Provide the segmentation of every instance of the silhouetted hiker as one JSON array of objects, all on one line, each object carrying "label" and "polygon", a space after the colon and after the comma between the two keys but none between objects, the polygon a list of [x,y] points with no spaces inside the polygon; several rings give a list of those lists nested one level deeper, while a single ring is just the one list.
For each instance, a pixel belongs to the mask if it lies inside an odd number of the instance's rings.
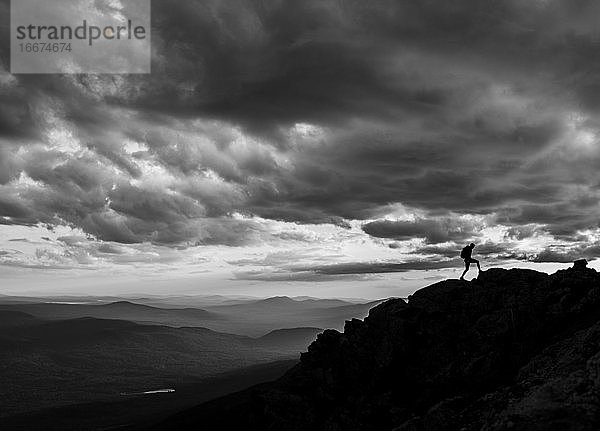
[{"label": "silhouetted hiker", "polygon": [[476,263],[479,271],[481,271],[480,265],[478,260],[471,258],[473,248],[475,247],[475,243],[471,243],[463,248],[459,257],[463,258],[465,265],[465,269],[461,275],[460,280],[464,280],[464,276],[470,268],[470,263]]}]

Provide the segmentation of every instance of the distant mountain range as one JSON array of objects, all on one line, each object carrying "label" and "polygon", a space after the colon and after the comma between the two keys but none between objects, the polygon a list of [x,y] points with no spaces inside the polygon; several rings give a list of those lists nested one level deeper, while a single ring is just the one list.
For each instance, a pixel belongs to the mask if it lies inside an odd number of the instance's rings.
[{"label": "distant mountain range", "polygon": [[199,309],[174,309],[154,307],[123,301],[104,304],[80,304],[48,303],[0,304],[0,311],[20,311],[42,319],[69,319],[83,317],[92,317],[104,319],[114,319],[127,320],[144,323],[162,324],[172,326],[200,326],[207,321],[217,317],[205,310]]},{"label": "distant mountain range", "polygon": [[381,302],[353,303],[347,301],[326,299],[306,299],[298,300],[287,297],[275,297],[262,300],[248,301],[236,304],[207,307],[206,310],[222,319],[208,322],[206,326],[218,330],[255,336],[280,328],[301,327],[313,327],[341,329],[345,320],[365,317],[369,309]]},{"label": "distant mountain range", "polygon": [[[81,298],[79,303],[74,297],[44,299],[38,297],[39,302],[32,302],[30,298],[0,297],[0,311],[18,311],[43,319],[70,319],[84,317],[125,320],[146,324],[155,324],[176,327],[205,327],[216,331],[258,337],[271,331],[284,328],[311,327],[341,329],[345,320],[364,317],[368,310],[380,302],[356,303],[334,299],[324,299],[306,298],[298,299],[283,296],[264,299],[237,299],[228,302],[221,298],[219,305],[210,305],[204,308],[186,307],[173,307],[169,299],[164,300],[171,306],[163,306],[142,304],[123,299],[109,302],[92,298]],[[153,298],[154,304],[158,300]]]}]

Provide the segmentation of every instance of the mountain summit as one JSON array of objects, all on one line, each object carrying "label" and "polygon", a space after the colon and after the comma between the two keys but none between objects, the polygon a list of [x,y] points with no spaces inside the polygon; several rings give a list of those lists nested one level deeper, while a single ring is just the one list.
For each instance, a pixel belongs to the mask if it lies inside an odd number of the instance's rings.
[{"label": "mountain summit", "polygon": [[511,430],[598,430],[600,425],[600,274],[580,263],[551,275],[524,269],[490,269],[471,282],[446,280],[419,290],[406,301],[393,298],[371,309],[365,320],[347,321],[343,333],[326,329],[301,357],[301,362],[277,381],[209,402],[175,416],[160,425],[158,429],[208,429],[362,431]]}]

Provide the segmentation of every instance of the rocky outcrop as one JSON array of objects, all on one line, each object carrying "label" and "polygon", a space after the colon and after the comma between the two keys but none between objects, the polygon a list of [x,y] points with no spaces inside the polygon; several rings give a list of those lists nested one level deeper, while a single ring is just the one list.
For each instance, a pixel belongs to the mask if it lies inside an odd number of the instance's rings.
[{"label": "rocky outcrop", "polygon": [[276,382],[211,402],[179,415],[162,424],[161,428],[182,429],[214,425],[224,429],[362,431],[366,430],[425,431],[448,430],[600,430],[600,275],[580,263],[551,275],[529,270],[490,269],[471,282],[448,280],[420,289],[406,301],[391,299],[372,309],[365,321],[347,321],[343,333],[331,330],[324,331],[301,357],[301,363]]}]

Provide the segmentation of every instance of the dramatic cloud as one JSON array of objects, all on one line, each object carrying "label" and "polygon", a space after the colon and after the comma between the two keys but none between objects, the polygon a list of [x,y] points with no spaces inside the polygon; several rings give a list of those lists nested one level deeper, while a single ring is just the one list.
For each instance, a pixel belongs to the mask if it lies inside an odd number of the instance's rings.
[{"label": "dramatic cloud", "polygon": [[366,275],[373,274],[402,273],[412,271],[432,270],[458,268],[463,263],[459,258],[450,260],[435,260],[431,261],[423,260],[415,260],[402,263],[380,262],[354,262],[317,266],[285,265],[285,269],[269,270],[237,271],[234,278],[241,280],[268,281],[307,281],[356,280],[368,279]]},{"label": "dramatic cloud", "polygon": [[[447,260],[466,240],[486,244],[478,250],[486,256],[562,261],[579,255],[595,258],[599,205],[600,61],[597,24],[600,5],[592,0],[503,1],[479,0],[452,2],[385,0],[372,3],[357,0],[257,1],[179,0],[153,3],[153,62],[151,75],[9,75],[7,35],[0,46],[0,225],[9,226],[69,226],[105,243],[103,254],[119,256],[118,244],[153,244],[177,248],[214,245],[245,246],[292,241],[314,246],[318,241],[310,231],[274,230],[277,221],[313,226],[328,224],[351,231],[362,224],[362,239],[402,253],[430,254]],[[386,264],[315,270],[315,274],[355,274],[406,269]],[[2,0],[3,35],[8,27],[9,1]],[[553,243],[573,242],[567,254],[548,248]],[[38,260],[61,262],[65,255],[41,254]],[[84,262],[86,258],[68,254],[67,259]],[[394,217],[399,204],[407,214]],[[407,260],[405,268],[418,269]]]},{"label": "dramatic cloud", "polygon": [[594,259],[598,256],[600,256],[600,244],[597,243],[592,245],[581,244],[574,247],[564,246],[554,246],[546,248],[534,256],[532,260],[536,262],[563,262],[565,263],[572,262],[577,259],[586,258],[590,260]]},{"label": "dramatic cloud", "polygon": [[450,241],[461,242],[472,238],[477,235],[477,225],[479,224],[481,230],[481,224],[468,220],[462,220],[457,217],[455,218],[425,219],[418,219],[411,221],[398,221],[382,220],[368,223],[363,226],[363,230],[371,236],[382,238],[390,238],[398,240],[408,240],[414,238],[425,238],[426,242],[431,243],[442,243]]},{"label": "dramatic cloud", "polygon": [[427,260],[407,262],[398,264],[390,263],[351,263],[326,266],[316,268],[315,272],[321,274],[360,274],[377,273],[400,272],[406,272],[414,270],[427,270],[459,267],[462,263],[460,259],[452,259],[454,260],[434,261],[427,261]]}]

